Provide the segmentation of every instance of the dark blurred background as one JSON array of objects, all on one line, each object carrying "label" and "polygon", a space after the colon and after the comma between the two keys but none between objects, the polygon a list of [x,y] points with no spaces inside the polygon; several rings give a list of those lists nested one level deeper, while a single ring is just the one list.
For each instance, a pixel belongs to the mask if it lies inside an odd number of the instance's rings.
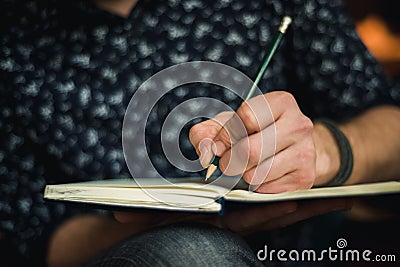
[{"label": "dark blurred background", "polygon": [[400,81],[400,5],[400,1],[396,0],[346,0],[347,2],[349,12],[353,18],[358,32],[364,43],[381,64],[388,75]]},{"label": "dark blurred background", "polygon": [[[358,199],[351,210],[345,213],[343,222],[337,237],[348,237],[352,247],[364,248],[368,248],[377,253],[386,254],[396,252],[396,263],[360,262],[348,262],[342,265],[351,267],[370,266],[399,266],[400,258],[399,250],[400,230],[400,196],[385,197],[366,199]],[[400,1],[396,0],[346,0],[349,12],[354,21],[358,34],[366,46],[381,65],[388,76],[392,78],[398,83],[400,82]]]}]

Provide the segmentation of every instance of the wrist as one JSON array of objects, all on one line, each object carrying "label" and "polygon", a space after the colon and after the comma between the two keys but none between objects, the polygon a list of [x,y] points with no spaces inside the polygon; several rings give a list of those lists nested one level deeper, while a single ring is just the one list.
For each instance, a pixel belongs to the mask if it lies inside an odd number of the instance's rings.
[{"label": "wrist", "polygon": [[336,176],[339,171],[340,167],[340,152],[336,141],[332,133],[324,125],[319,123],[314,124],[313,138],[316,151],[316,178],[313,186],[320,186],[326,184],[330,181]]}]

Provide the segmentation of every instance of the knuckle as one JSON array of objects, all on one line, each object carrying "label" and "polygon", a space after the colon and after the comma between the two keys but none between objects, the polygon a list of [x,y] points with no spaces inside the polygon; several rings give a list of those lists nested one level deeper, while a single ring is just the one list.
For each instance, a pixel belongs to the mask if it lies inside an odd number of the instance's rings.
[{"label": "knuckle", "polygon": [[277,91],[279,92],[275,92],[276,96],[277,96],[280,103],[284,105],[291,105],[295,104],[297,107],[297,103],[294,97],[291,93],[283,91]]},{"label": "knuckle", "polygon": [[298,121],[298,129],[305,132],[312,132],[313,128],[313,123],[311,119],[306,116],[302,114],[300,119]]},{"label": "knuckle", "polygon": [[313,186],[314,182],[314,178],[311,173],[309,173],[305,175],[300,177],[299,180],[299,184],[301,188],[299,189],[309,189]]},{"label": "knuckle", "polygon": [[237,112],[237,114],[240,118],[248,131],[251,132],[255,132],[260,130],[260,126],[256,116],[255,115],[252,109],[248,104],[244,102],[241,105]]},{"label": "knuckle", "polygon": [[302,161],[306,161],[313,160],[315,158],[316,154],[314,147],[311,144],[310,146],[306,146],[306,147],[298,151],[296,157]]},{"label": "knuckle", "polygon": [[294,121],[293,127],[289,130],[289,135],[293,136],[293,138],[297,138],[301,136],[302,138],[302,139],[299,140],[303,140],[304,135],[311,138],[313,131],[313,127],[314,127],[312,122],[311,119],[301,114],[301,116],[297,117]]},{"label": "knuckle", "polygon": [[297,175],[296,179],[297,181],[298,189],[308,189],[312,187],[314,183],[315,177],[315,172],[311,170],[307,170],[309,171],[305,171],[298,175]]}]

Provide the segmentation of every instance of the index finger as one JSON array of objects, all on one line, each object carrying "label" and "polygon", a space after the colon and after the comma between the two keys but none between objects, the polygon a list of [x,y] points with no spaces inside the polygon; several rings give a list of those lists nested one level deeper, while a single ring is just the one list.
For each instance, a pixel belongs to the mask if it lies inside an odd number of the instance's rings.
[{"label": "index finger", "polygon": [[282,117],[284,113],[292,112],[299,109],[296,100],[290,93],[282,91],[277,91],[254,97],[242,103],[231,120],[226,123],[223,128],[214,139],[216,143],[216,155],[221,156],[231,147],[240,140],[254,133],[259,132],[276,122]]},{"label": "index finger", "polygon": [[[189,139],[192,144],[196,150],[197,154],[200,155],[200,146],[201,142],[205,139],[213,140],[222,128],[225,123],[233,116],[233,112],[223,112],[216,115],[215,117],[195,125],[190,129],[189,135]],[[211,152],[211,143],[209,149]]]},{"label": "index finger", "polygon": [[275,93],[268,93],[270,94],[256,96],[242,103],[231,120],[229,120],[215,138],[216,144],[216,155],[221,156],[225,151],[245,137],[256,132],[258,132],[270,125],[275,121],[268,102],[270,98],[274,99]]}]

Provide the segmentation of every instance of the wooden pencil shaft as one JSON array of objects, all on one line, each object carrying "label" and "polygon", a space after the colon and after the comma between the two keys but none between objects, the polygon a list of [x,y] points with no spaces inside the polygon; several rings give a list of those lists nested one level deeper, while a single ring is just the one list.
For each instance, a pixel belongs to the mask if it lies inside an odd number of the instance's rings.
[{"label": "wooden pencil shaft", "polygon": [[272,58],[280,44],[281,41],[283,37],[283,33],[279,31],[278,31],[269,49],[268,53],[266,53],[262,61],[262,63],[256,73],[257,73],[255,78],[254,78],[252,86],[245,97],[244,96],[244,101],[246,101],[250,99],[253,95],[259,83],[262,79]]}]

